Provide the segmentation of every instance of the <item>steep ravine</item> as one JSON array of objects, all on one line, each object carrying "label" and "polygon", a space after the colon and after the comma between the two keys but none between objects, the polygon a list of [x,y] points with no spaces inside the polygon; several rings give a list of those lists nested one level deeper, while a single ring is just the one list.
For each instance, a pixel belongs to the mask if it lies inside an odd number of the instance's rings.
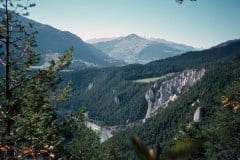
[{"label": "steep ravine", "polygon": [[199,69],[201,70],[193,69],[189,69],[191,70],[186,70],[181,73],[175,77],[166,81],[159,83],[160,82],[155,82],[155,83],[148,91],[145,96],[146,101],[147,99],[148,107],[147,112],[145,117],[143,121],[144,122],[149,118],[156,114],[160,108],[164,108],[163,109],[167,107],[169,103],[174,101],[179,97],[181,93],[198,82],[204,75],[206,71],[205,69]]}]

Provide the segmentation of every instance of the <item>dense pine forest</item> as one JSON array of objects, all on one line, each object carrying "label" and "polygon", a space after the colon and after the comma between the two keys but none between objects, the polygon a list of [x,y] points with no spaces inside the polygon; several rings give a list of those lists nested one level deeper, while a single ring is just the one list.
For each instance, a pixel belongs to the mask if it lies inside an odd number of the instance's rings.
[{"label": "dense pine forest", "polygon": [[[205,137],[201,152],[195,156],[204,159],[229,159],[238,153],[239,141],[233,142],[235,138],[237,141],[239,136],[238,131],[239,115],[238,111],[234,112],[231,108],[224,108],[222,102],[222,96],[233,97],[239,98],[239,79],[240,75],[239,66],[239,43],[234,43],[227,46],[219,48],[214,48],[204,51],[184,54],[180,56],[158,61],[142,66],[129,66],[121,68],[103,69],[102,70],[94,69],[68,74],[66,75],[71,77],[71,81],[77,85],[73,88],[83,88],[83,90],[72,91],[72,97],[69,102],[65,102],[67,107],[72,105],[74,111],[79,103],[89,112],[89,116],[108,125],[127,125],[128,117],[136,117],[137,119],[130,119],[130,122],[138,122],[133,127],[131,125],[124,129],[119,131],[109,140],[103,143],[103,146],[113,144],[120,155],[126,159],[136,159],[130,137],[137,136],[141,138],[144,143],[149,146],[156,147],[158,141],[161,147],[166,149],[176,143],[175,137],[193,138]],[[152,84],[137,84],[121,75],[126,75],[127,72],[132,71],[132,75],[140,75],[149,77],[149,72],[153,72],[150,77],[154,77],[163,73],[168,73],[168,68],[177,68],[169,72],[179,72],[185,69],[196,68],[204,68],[208,71],[201,81],[180,96],[178,100],[170,104],[168,108],[162,110],[155,116],[151,118],[143,124],[140,122],[146,113],[146,102],[144,98],[145,94]],[[194,113],[198,107],[201,107],[201,123],[197,124],[193,123],[193,117]],[[122,94],[135,105],[131,106],[131,103],[125,103],[124,99],[120,100],[123,104],[116,105],[113,99],[117,94],[120,98]],[[95,89],[88,91],[87,87],[89,83],[94,83]],[[119,90],[121,88],[121,93],[112,94],[112,90]],[[152,69],[152,63],[159,70]],[[103,84],[107,86],[102,90],[100,89]],[[217,125],[224,126],[224,128],[219,129]],[[227,127],[230,122],[233,122],[231,126]],[[182,136],[179,132],[186,132]],[[141,93],[139,96],[133,92]],[[192,132],[188,137],[187,132]],[[193,128],[187,128],[191,124]],[[134,69],[140,72],[133,72]],[[197,102],[196,106],[191,105]],[[223,137],[225,142],[221,142]],[[80,80],[81,84],[76,82]],[[182,59],[186,60],[181,63]]]}]

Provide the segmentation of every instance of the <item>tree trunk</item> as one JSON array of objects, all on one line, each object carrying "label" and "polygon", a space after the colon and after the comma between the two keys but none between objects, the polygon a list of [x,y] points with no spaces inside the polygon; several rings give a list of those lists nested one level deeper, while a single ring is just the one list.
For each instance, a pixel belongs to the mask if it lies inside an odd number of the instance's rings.
[{"label": "tree trunk", "polygon": [[[10,107],[9,102],[11,97],[10,88],[10,65],[9,61],[10,51],[10,34],[9,17],[8,4],[8,0],[5,0],[5,4],[6,6],[5,10],[6,16],[6,33],[7,31],[6,36],[6,61],[5,76],[6,80],[5,85],[6,85],[5,92],[5,98],[6,98],[5,100],[7,104],[6,105],[5,103],[7,112],[11,109],[11,105]],[[6,134],[9,135],[10,135],[11,131],[11,121],[8,117],[7,119],[6,122]]]}]

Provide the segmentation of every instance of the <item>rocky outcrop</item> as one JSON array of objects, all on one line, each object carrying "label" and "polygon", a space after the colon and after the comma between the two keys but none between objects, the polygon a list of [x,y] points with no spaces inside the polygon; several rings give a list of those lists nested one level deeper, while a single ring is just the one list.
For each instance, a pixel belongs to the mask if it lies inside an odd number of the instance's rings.
[{"label": "rocky outcrop", "polygon": [[148,105],[148,109],[145,117],[143,121],[144,121],[157,113],[160,108],[164,109],[168,106],[169,102],[175,101],[180,95],[181,93],[191,87],[203,77],[205,73],[205,69],[195,70],[197,69],[192,69],[190,70],[186,70],[181,73],[175,77],[171,79],[165,81],[161,83],[157,82],[149,89],[145,96],[146,101],[147,99]]},{"label": "rocky outcrop", "polygon": [[201,122],[201,107],[198,107],[195,112],[193,117],[193,121],[197,123]]},{"label": "rocky outcrop", "polygon": [[94,84],[93,83],[89,83],[88,88],[88,90],[91,90],[93,88]]},{"label": "rocky outcrop", "polygon": [[120,104],[120,100],[119,100],[118,96],[115,96],[114,100],[115,104],[119,105]]},{"label": "rocky outcrop", "polygon": [[198,98],[196,101],[191,104],[191,107],[193,107],[199,104],[200,102]]}]

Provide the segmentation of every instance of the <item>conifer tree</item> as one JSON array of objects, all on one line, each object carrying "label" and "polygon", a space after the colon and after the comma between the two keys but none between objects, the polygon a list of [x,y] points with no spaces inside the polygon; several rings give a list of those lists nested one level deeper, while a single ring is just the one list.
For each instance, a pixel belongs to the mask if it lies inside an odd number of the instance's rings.
[{"label": "conifer tree", "polygon": [[35,3],[31,3],[30,0],[0,0],[1,9],[0,10],[0,55],[0,111],[0,157],[4,159],[20,157],[25,158],[29,157],[35,158],[43,156],[41,155],[49,156],[57,144],[61,141],[61,137],[55,132],[55,113],[52,105],[55,100],[63,100],[66,96],[69,89],[69,85],[61,88],[57,85],[62,81],[58,73],[58,72],[70,64],[72,56],[72,49],[68,50],[56,61],[51,61],[49,66],[42,70],[35,70],[31,69],[31,65],[37,65],[39,60],[39,54],[34,51],[34,47],[36,47],[35,35],[36,33],[33,28],[33,24],[25,24],[20,20],[22,16],[28,16],[29,14],[28,9],[35,6]]},{"label": "conifer tree", "polygon": [[81,108],[80,110],[70,115],[65,117],[65,118],[62,122],[61,131],[64,135],[62,136],[66,137],[67,142],[65,144],[62,148],[64,148],[65,153],[64,154],[65,159],[70,160],[77,160],[75,159],[82,160],[92,160],[99,159],[99,154],[100,156],[99,150],[100,144],[100,140],[97,134],[92,130],[88,128],[87,129],[87,124],[86,117],[84,114],[84,112]]}]

